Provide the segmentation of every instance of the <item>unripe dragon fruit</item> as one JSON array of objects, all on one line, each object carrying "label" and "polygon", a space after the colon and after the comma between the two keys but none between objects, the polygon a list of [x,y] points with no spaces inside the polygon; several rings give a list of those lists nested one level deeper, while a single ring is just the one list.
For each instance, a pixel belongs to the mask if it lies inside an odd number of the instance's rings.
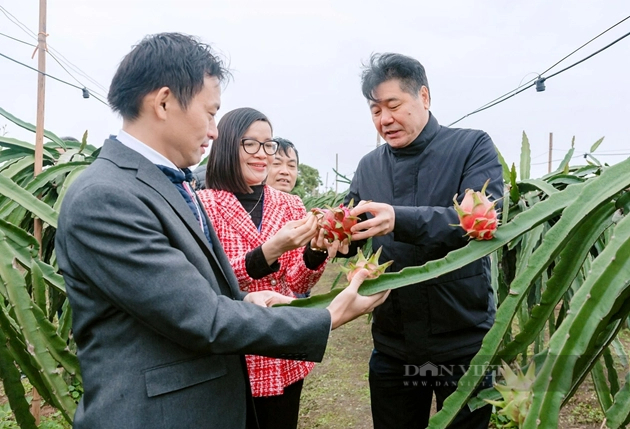
[{"label": "unripe dragon fruit", "polygon": [[342,270],[347,273],[347,279],[349,283],[356,274],[356,273],[362,269],[368,269],[369,275],[365,278],[371,279],[375,279],[385,272],[385,269],[391,265],[394,261],[389,261],[378,266],[378,261],[382,250],[382,246],[376,253],[372,254],[370,258],[366,259],[360,248],[358,251],[358,259],[354,262],[350,262],[347,267],[342,267]]},{"label": "unripe dragon fruit", "polygon": [[494,233],[498,225],[497,214],[495,207],[496,202],[490,202],[485,192],[490,180],[489,178],[485,183],[481,191],[474,191],[468,188],[460,205],[457,201],[457,194],[453,197],[454,206],[460,220],[460,224],[454,226],[460,226],[466,231],[466,235],[471,239],[482,240],[488,240],[494,238]]},{"label": "unripe dragon fruit", "polygon": [[499,370],[505,381],[505,385],[495,384],[495,388],[503,397],[502,401],[483,400],[499,408],[498,415],[502,415],[507,417],[509,421],[500,427],[502,428],[520,428],[523,424],[532,403],[532,392],[531,387],[535,379],[535,366],[534,362],[531,363],[526,374],[523,374],[521,368],[518,368],[516,374],[504,361],[502,366]]},{"label": "unripe dragon fruit", "polygon": [[311,211],[319,218],[318,222],[320,227],[325,230],[324,235],[329,242],[336,240],[342,241],[347,238],[350,243],[351,239],[351,228],[356,225],[359,219],[358,217],[349,215],[353,205],[352,200],[347,208],[342,204],[335,208],[329,207],[324,209],[314,208]]}]

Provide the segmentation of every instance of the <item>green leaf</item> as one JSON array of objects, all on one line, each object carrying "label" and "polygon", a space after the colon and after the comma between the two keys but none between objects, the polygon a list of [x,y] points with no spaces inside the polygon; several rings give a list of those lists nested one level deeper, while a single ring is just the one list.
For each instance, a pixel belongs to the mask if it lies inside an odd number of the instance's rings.
[{"label": "green leaf", "polygon": [[504,184],[505,183],[510,183],[510,170],[507,163],[496,145],[495,146],[495,150],[497,154],[500,163],[502,167]]},{"label": "green leaf", "polygon": [[517,174],[515,166],[513,162],[512,167],[510,174],[510,181],[509,179],[510,187],[510,200],[515,204],[519,202],[520,198],[520,194],[516,179],[517,178]]},{"label": "green leaf", "polygon": [[468,404],[469,410],[473,411],[485,406],[489,403],[485,401],[487,400],[497,401],[502,399],[501,393],[497,391],[494,387],[491,388],[483,389],[474,397],[469,400]]},{"label": "green leaf", "polygon": [[67,298],[62,305],[62,312],[59,318],[59,322],[57,332],[62,340],[67,341],[69,337],[70,329],[71,331],[72,315],[72,311]]},{"label": "green leaf", "polygon": [[[84,170],[89,163],[83,162],[70,162],[53,166],[46,169],[27,184],[24,188],[27,191],[32,195],[37,195],[43,192],[46,188],[46,186],[51,184],[51,182],[57,180],[59,176],[73,171],[76,169]],[[9,203],[4,205],[0,205],[0,217],[4,217],[7,218],[12,211],[20,204],[17,200],[15,203]]]},{"label": "green leaf", "polygon": [[20,259],[25,261],[37,255],[39,250],[39,245],[35,237],[30,234],[26,231],[0,218],[0,229],[5,235]]},{"label": "green leaf", "polygon": [[548,182],[552,185],[569,185],[573,184],[582,183],[587,180],[578,176],[567,174],[561,173],[563,174],[558,174],[548,179]]},{"label": "green leaf", "polygon": [[15,182],[0,175],[0,194],[4,195],[16,202],[31,212],[50,225],[56,228],[57,224],[58,213],[52,208],[35,197],[30,193],[19,186]]},{"label": "green leaf", "polygon": [[608,427],[614,429],[620,428],[626,424],[627,424],[630,419],[630,372],[626,376],[625,384],[615,396],[612,406],[607,409],[605,413]]},{"label": "green leaf", "polygon": [[[630,217],[625,217],[615,226],[614,237],[593,263],[586,281],[571,299],[571,312],[549,341],[549,355],[533,386],[534,391],[542,393],[534,396],[530,416],[548,415],[544,427],[556,427],[558,414],[561,404],[573,385],[574,373],[580,356],[593,355],[588,353],[589,339],[594,338],[600,325],[606,325],[617,305],[626,301],[629,295],[630,275]],[[540,427],[531,417],[526,420],[524,428]],[[621,326],[620,320],[616,325]]]},{"label": "green leaf", "polygon": [[[41,325],[34,313],[41,312],[37,306],[33,304],[27,291],[24,279],[14,267],[10,258],[2,257],[0,261],[0,276],[7,286],[8,297],[13,307],[17,321],[28,344],[33,347],[32,356],[41,368],[42,377],[52,394],[54,401],[53,405],[59,408],[67,420],[71,421],[76,405],[68,393],[67,386],[57,371],[57,364],[51,354],[45,334],[42,330],[45,326]],[[0,255],[9,255],[11,250],[3,236],[0,232]]]},{"label": "green leaf", "polygon": [[[96,155],[100,149],[88,143],[82,152],[85,156],[96,157]],[[80,142],[70,141],[64,140],[65,146],[64,150],[73,149],[81,149],[82,143]],[[52,151],[57,151],[61,147],[53,142],[49,142],[44,144],[45,148]]]},{"label": "green leaf", "polygon": [[24,337],[17,323],[9,316],[7,308],[0,302],[0,328],[5,334],[8,341],[6,344],[9,351],[22,372],[29,380],[33,387],[37,389],[47,403],[52,404],[54,403],[49,391],[46,386],[40,372],[40,368],[36,363],[25,342]]},{"label": "green leaf", "polygon": [[5,164],[1,167],[2,175],[13,180],[16,180],[16,176],[23,172],[25,170],[30,170],[32,176],[34,169],[34,156],[29,155],[21,158],[14,162]]},{"label": "green leaf", "polygon": [[[0,107],[0,114],[6,118],[10,121],[19,126],[34,133],[36,132],[36,128],[34,125],[24,121],[16,117]],[[65,148],[65,143],[57,136],[53,133],[47,130],[44,130],[44,137],[48,138],[61,146]]]},{"label": "green leaf", "polygon": [[625,350],[625,348],[623,344],[619,339],[620,338],[615,338],[613,341],[612,346],[614,350],[617,357],[624,369],[628,369],[629,365],[628,356]]},{"label": "green leaf", "polygon": [[85,148],[86,148],[87,144],[88,130],[86,130],[83,135],[82,137],[81,144],[79,149],[79,153],[82,153]]},{"label": "green leaf", "polygon": [[590,154],[585,154],[585,158],[590,158],[593,162],[595,165],[600,166],[602,165],[600,161],[592,155]]},{"label": "green leaf", "polygon": [[44,312],[46,311],[46,286],[41,269],[36,264],[32,264],[30,274],[32,290],[32,295],[34,303]]},{"label": "green leaf", "polygon": [[528,179],[530,178],[531,156],[530,144],[527,135],[523,130],[522,137],[521,149],[520,166],[520,176],[522,180]]},{"label": "green leaf", "polygon": [[532,343],[536,337],[544,328],[546,322],[553,314],[555,308],[570,287],[573,280],[579,271],[592,246],[606,229],[612,224],[612,214],[615,206],[610,202],[585,218],[579,228],[563,248],[559,256],[552,275],[546,283],[546,287],[537,305],[532,309],[530,318],[518,335],[500,351],[498,357],[507,362],[512,360]]},{"label": "green leaf", "polygon": [[39,267],[42,272],[45,279],[48,285],[55,288],[59,292],[66,296],[65,282],[62,275],[58,274],[53,267],[38,259],[35,259],[35,261]]},{"label": "green leaf", "polygon": [[574,139],[573,137],[572,146],[571,148],[564,157],[557,170],[556,171],[565,173],[566,174],[569,172],[568,167],[569,169],[569,164],[574,154],[575,148],[574,150],[573,144],[574,146]]},{"label": "green leaf", "polygon": [[29,405],[26,399],[26,393],[21,382],[21,375],[15,364],[13,357],[6,346],[8,340],[4,332],[0,329],[0,343],[3,347],[0,347],[0,375],[4,388],[4,392],[7,397],[15,418],[21,429],[38,429],[35,420],[31,414]]},{"label": "green leaf", "polygon": [[598,360],[592,370],[591,373],[592,378],[596,394],[602,410],[607,410],[612,404],[613,400],[610,389],[606,381],[606,376],[604,372],[603,366],[599,360]]},{"label": "green leaf", "polygon": [[590,153],[594,153],[603,141],[604,139],[604,137],[602,137],[596,141],[591,147],[590,149]]},{"label": "green leaf", "polygon": [[604,351],[603,355],[605,364],[606,366],[608,381],[610,385],[610,392],[612,396],[616,395],[620,388],[619,383],[619,377],[615,367],[615,363],[609,346]]},{"label": "green leaf", "polygon": [[[11,149],[15,149],[23,152],[25,156],[30,155],[35,153],[35,146],[31,144],[17,139],[6,137],[0,137],[0,146]],[[44,149],[42,155],[50,160],[54,160],[55,158],[52,153]]]},{"label": "green leaf", "polygon": [[81,166],[77,167],[70,172],[66,177],[63,183],[61,190],[58,190],[59,193],[56,201],[53,207],[53,209],[59,212],[62,203],[66,193],[69,187],[77,178],[87,167],[87,166]]},{"label": "green leaf", "polygon": [[[487,366],[496,354],[518,308],[527,295],[532,283],[556,257],[586,215],[599,207],[622,189],[630,186],[630,159],[604,170],[600,177],[582,185],[573,185],[541,202],[536,204],[529,210],[520,214],[511,222],[503,227],[504,231],[521,216],[533,216],[531,212],[542,206],[555,203],[556,198],[562,196],[567,197],[569,192],[579,191],[571,200],[571,210],[567,207],[559,221],[547,233],[541,245],[532,256],[529,267],[517,278],[512,282],[511,287],[514,293],[509,295],[497,310],[495,323],[483,340],[481,349],[471,362],[471,366],[481,369]],[[458,389],[447,398],[441,411],[434,415],[430,421],[430,428],[444,428],[449,424],[480,382],[483,376],[469,371],[462,378]],[[545,392],[549,391],[542,387],[536,392]],[[558,337],[560,330],[555,332],[554,337]],[[533,415],[537,416],[542,414],[534,412]],[[538,396],[534,395],[534,401]]]},{"label": "green leaf", "polygon": [[336,288],[325,294],[314,295],[308,298],[302,299],[297,299],[293,300],[290,304],[279,304],[275,306],[287,306],[307,308],[326,308],[330,303],[344,288]]},{"label": "green leaf", "polygon": [[537,179],[527,179],[529,180],[524,180],[518,183],[518,188],[520,193],[524,193],[534,191],[541,191],[548,195],[550,195],[559,192],[555,187],[548,183],[543,180]]},{"label": "green leaf", "polygon": [[[462,267],[489,254],[550,218],[557,215],[568,205],[576,200],[585,185],[574,185],[561,192],[553,194],[546,200],[534,205],[531,209],[519,214],[510,222],[499,227],[493,239],[484,241],[470,241],[465,247],[452,251],[444,258],[428,262],[420,267],[406,267],[398,273],[385,273],[376,279],[364,281],[358,292],[363,295],[371,295],[389,289],[393,289],[418,283],[438,277]],[[317,296],[317,300],[310,301],[320,306],[327,306],[336,295],[324,294]]]}]

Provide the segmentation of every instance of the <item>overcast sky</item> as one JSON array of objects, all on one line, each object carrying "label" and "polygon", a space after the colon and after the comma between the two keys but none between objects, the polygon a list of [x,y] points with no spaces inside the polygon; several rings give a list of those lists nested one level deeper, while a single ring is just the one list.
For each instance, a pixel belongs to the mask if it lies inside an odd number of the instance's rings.
[{"label": "overcast sky", "polygon": [[[317,168],[323,181],[333,186],[335,154],[339,154],[339,171],[351,177],[360,158],[376,146],[376,135],[366,103],[360,92],[361,65],[374,52],[398,52],[420,59],[427,71],[432,98],[432,112],[443,126],[528,81],[607,28],[630,15],[629,0],[558,0],[554,1],[444,0],[431,2],[415,0],[205,0],[122,0],[49,0],[47,29],[49,45],[104,88],[100,88],[76,71],[74,77],[103,96],[122,57],[146,34],[173,31],[196,35],[214,46],[229,62],[234,78],[224,90],[220,115],[232,109],[247,106],[257,108],[271,119],[275,134],[292,140],[299,150],[301,161]],[[545,93],[531,88],[503,103],[458,122],[457,127],[487,130],[508,162],[518,163],[522,131],[528,134],[532,148],[532,177],[546,174],[549,133],[554,133],[554,168],[569,148],[572,136],[576,142],[576,165],[599,137],[606,137],[596,154],[602,162],[615,163],[627,158],[630,154],[630,36],[587,61],[547,81]],[[104,138],[119,131],[121,120],[96,99],[83,99],[80,91],[47,78],[46,107],[46,128],[61,136],[80,136],[87,128],[90,143],[100,146]],[[0,107],[35,124],[37,74],[0,56]],[[36,34],[38,30],[38,0],[0,0],[0,5]],[[630,18],[551,70],[548,75],[578,61],[630,31]],[[0,35],[0,52],[37,68],[37,56],[32,60],[33,48]],[[34,44],[34,38],[12,23],[0,10],[0,32]],[[46,72],[82,87],[49,56]],[[34,136],[7,125],[7,135],[34,141]]]}]

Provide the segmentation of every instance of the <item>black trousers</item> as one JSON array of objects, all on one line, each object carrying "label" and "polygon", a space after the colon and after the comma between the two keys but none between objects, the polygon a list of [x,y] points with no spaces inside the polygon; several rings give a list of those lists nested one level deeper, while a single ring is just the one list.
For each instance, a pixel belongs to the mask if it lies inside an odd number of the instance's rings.
[{"label": "black trousers", "polygon": [[[445,399],[456,390],[458,381],[467,369],[473,355],[453,361],[436,364],[428,362],[423,365],[409,365],[404,361],[374,351],[370,360],[369,382],[370,388],[372,416],[375,429],[423,429],[427,427],[430,414],[433,394],[435,393],[438,411],[442,408]],[[467,406],[461,410],[449,427],[455,429],[488,429],[492,409],[489,405],[471,412]],[[492,375],[488,373],[479,389],[492,387]]]},{"label": "black trousers", "polygon": [[296,429],[299,416],[299,412],[300,398],[304,380],[300,380],[284,388],[283,395],[260,397],[254,397],[253,401],[258,422],[259,429]]}]

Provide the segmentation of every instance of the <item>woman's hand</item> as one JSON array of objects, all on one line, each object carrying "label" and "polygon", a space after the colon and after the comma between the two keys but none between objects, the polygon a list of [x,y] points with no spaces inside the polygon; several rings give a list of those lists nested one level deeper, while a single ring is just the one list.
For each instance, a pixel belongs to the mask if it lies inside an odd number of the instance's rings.
[{"label": "woman's hand", "polygon": [[318,227],[317,221],[317,217],[310,213],[304,218],[299,220],[287,222],[277,233],[261,246],[263,253],[268,264],[271,265],[285,252],[305,246],[316,235]]},{"label": "woman's hand", "polygon": [[311,248],[317,250],[326,250],[330,259],[334,258],[338,252],[345,254],[349,252],[349,243],[347,239],[342,241],[336,240],[329,242],[327,238],[324,237],[325,231],[324,229],[320,229],[318,234],[311,240],[310,245]]}]

